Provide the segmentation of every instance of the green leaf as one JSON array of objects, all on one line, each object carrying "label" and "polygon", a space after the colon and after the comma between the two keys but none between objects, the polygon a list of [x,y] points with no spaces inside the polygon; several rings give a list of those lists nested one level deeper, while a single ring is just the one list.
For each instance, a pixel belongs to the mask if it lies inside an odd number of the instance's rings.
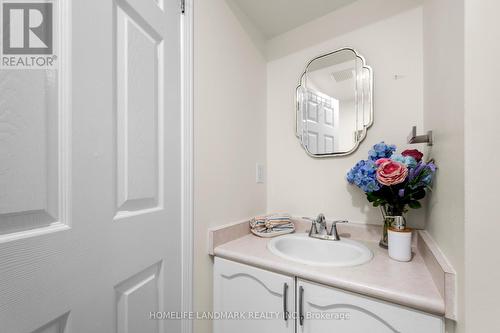
[{"label": "green leaf", "polygon": [[419,201],[413,200],[408,203],[408,206],[413,209],[417,209],[421,208],[421,205]]},{"label": "green leaf", "polygon": [[367,198],[369,202],[374,202],[378,200],[380,200],[379,196],[378,196],[372,192],[368,192],[370,193],[366,193]]},{"label": "green leaf", "polygon": [[420,200],[424,198],[426,194],[425,190],[422,188],[420,188],[417,190],[411,195],[412,199],[416,200]]}]

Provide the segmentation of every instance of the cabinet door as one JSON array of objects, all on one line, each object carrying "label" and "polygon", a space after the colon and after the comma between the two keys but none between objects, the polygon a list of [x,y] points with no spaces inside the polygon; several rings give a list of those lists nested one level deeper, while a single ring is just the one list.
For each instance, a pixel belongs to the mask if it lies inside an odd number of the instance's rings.
[{"label": "cabinet door", "polygon": [[[294,297],[294,279],[291,277],[259,269],[219,258],[215,258],[214,273],[214,318],[213,323],[214,333],[254,333],[258,332],[293,333],[295,328],[293,317]],[[226,316],[226,318],[217,318],[217,316]]]},{"label": "cabinet door", "polygon": [[444,333],[444,322],[442,318],[405,307],[367,297],[305,281],[298,279],[297,284],[297,310],[298,314],[297,325],[297,333],[329,333],[333,332],[352,333],[394,333],[398,332],[411,333]]}]

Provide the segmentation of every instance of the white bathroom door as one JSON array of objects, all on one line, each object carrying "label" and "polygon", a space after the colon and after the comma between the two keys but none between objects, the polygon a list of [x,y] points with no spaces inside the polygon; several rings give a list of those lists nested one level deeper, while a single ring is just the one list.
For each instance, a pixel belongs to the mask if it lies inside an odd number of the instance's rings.
[{"label": "white bathroom door", "polygon": [[174,320],[152,320],[150,313],[161,311],[180,311],[182,283],[181,198],[180,13],[179,0],[36,0],[8,1],[22,7],[5,6],[6,0],[0,0],[1,7],[11,21],[4,26],[3,32],[23,27],[17,34],[11,34],[9,47],[17,48],[11,57],[20,57],[19,53],[44,53],[41,60],[54,61],[46,68],[32,69],[13,67],[0,69],[0,333],[52,332],[91,333],[127,332],[132,333],[181,332],[181,322]]},{"label": "white bathroom door", "polygon": [[328,154],[338,151],[339,145],[339,101],[335,99],[315,91],[307,91],[308,100],[306,105],[307,109],[305,123],[307,131],[307,147],[309,152],[313,154]]}]

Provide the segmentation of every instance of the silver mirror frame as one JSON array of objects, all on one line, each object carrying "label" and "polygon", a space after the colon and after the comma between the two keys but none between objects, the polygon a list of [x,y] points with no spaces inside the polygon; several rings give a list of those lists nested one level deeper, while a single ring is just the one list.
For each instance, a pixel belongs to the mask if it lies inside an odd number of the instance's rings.
[{"label": "silver mirror frame", "polygon": [[[349,47],[344,47],[318,56],[310,60],[305,67],[305,68],[299,79],[295,94],[295,134],[306,153],[311,157],[315,158],[340,157],[350,155],[356,151],[361,143],[366,138],[368,129],[372,126],[374,121],[373,91],[373,71],[371,67],[366,64],[365,58],[354,49]],[[362,132],[354,147],[348,151],[335,153],[321,154],[312,154],[302,142],[302,136],[299,132],[299,120],[300,104],[298,98],[299,90],[302,86],[304,77],[306,74],[308,68],[313,61],[326,57],[338,52],[348,50],[346,51],[351,51],[355,54],[357,58],[361,60],[362,64],[362,68],[368,70],[370,74],[369,84],[371,93],[370,96],[370,122],[366,125],[364,125]]]}]

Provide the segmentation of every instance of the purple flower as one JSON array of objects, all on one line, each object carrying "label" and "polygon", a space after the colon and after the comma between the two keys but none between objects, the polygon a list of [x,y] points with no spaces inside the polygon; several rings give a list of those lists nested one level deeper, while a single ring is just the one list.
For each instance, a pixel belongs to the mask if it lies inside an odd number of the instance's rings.
[{"label": "purple flower", "polygon": [[437,168],[433,162],[427,163],[420,161],[417,166],[409,171],[409,178],[410,188],[414,189],[421,186],[431,186],[433,179],[435,173]]},{"label": "purple flower", "polygon": [[419,162],[415,168],[410,169],[409,174],[409,181],[411,181],[417,177],[419,176],[422,171],[426,166],[425,162],[421,162],[423,161]]}]

